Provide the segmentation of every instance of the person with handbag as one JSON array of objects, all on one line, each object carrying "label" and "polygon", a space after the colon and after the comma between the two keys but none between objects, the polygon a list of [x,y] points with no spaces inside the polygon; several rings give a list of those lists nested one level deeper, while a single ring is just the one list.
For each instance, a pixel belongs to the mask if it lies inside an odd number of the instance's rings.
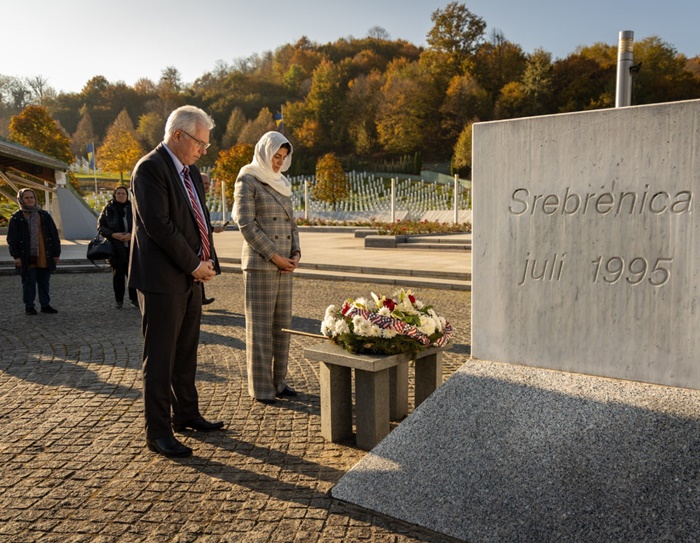
[{"label": "person with handbag", "polygon": [[[122,309],[126,288],[126,280],[128,275],[129,261],[129,248],[130,244],[133,218],[131,204],[128,197],[128,189],[124,186],[118,186],[113,193],[113,198],[104,207],[98,219],[98,232],[112,244],[112,256],[108,259],[112,272],[112,281],[116,305],[116,309]],[[130,304],[135,307],[139,308],[136,288],[129,288],[128,293]]]},{"label": "person with handbag", "polygon": [[8,226],[7,241],[10,253],[14,259],[16,268],[22,279],[23,301],[27,315],[37,315],[35,300],[37,289],[42,313],[51,314],[59,313],[50,304],[50,295],[49,290],[50,276],[55,270],[61,254],[61,244],[57,228],[50,214],[42,209],[37,203],[36,193],[31,189],[25,188],[18,192],[17,199],[20,209],[11,215]]}]

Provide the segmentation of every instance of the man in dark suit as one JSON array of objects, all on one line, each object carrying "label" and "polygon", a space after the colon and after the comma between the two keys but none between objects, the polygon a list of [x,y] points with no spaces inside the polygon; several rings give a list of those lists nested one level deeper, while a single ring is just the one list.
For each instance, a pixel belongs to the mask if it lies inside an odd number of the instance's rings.
[{"label": "man in dark suit", "polygon": [[132,175],[134,227],[132,236],[129,287],[137,289],[142,319],[142,330],[144,338],[143,369],[146,438],[148,448],[166,456],[189,456],[193,451],[174,437],[173,430],[180,432],[185,430],[208,431],[221,429],[224,422],[209,422],[200,415],[195,380],[201,316],[202,290],[199,283],[212,279],[218,271],[200,173],[193,163],[206,153],[213,121],[203,110],[192,106],[184,106],[172,112],[167,120],[163,143],[138,162]]}]

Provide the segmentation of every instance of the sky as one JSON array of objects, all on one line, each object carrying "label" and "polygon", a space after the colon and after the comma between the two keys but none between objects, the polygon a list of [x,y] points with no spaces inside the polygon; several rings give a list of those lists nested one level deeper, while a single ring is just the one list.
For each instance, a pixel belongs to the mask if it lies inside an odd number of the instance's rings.
[{"label": "sky", "polygon": [[[123,81],[130,86],[143,77],[157,82],[165,67],[176,67],[186,85],[216,69],[218,63],[232,64],[235,60],[270,51],[306,36],[311,41],[322,44],[349,37],[362,38],[375,26],[384,28],[392,39],[403,39],[419,46],[426,46],[426,34],[432,27],[431,14],[447,5],[449,0],[299,0],[295,1],[193,0],[92,0],[0,0],[3,23],[0,59],[0,75],[19,77],[42,77],[58,92],[79,92],[91,77],[101,75],[111,82]],[[700,0],[589,0],[582,2],[567,0],[469,0],[461,2],[487,23],[487,34],[497,28],[510,41],[520,45],[527,54],[540,47],[550,52],[554,59],[566,57],[579,46],[601,42],[616,45],[621,30],[632,30],[636,41],[655,35],[688,57],[700,56]]]}]

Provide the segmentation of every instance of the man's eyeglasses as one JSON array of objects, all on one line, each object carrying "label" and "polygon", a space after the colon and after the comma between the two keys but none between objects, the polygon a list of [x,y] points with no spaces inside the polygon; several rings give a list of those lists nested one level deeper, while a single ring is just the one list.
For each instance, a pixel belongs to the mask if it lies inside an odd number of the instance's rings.
[{"label": "man's eyeglasses", "polygon": [[188,136],[189,137],[196,142],[201,149],[205,150],[209,148],[211,144],[210,143],[206,143],[196,138],[185,131],[181,129],[181,132]]}]

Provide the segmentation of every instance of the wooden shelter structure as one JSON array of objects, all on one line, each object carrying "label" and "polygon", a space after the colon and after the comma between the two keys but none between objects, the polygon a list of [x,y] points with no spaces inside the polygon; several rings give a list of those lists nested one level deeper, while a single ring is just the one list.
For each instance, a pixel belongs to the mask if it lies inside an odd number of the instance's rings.
[{"label": "wooden shelter structure", "polygon": [[94,236],[96,229],[96,217],[92,210],[67,182],[66,172],[70,169],[68,164],[55,158],[2,137],[0,137],[0,193],[14,201],[20,188],[30,188],[45,195],[45,209],[52,214],[61,235],[64,239],[88,239]]}]

